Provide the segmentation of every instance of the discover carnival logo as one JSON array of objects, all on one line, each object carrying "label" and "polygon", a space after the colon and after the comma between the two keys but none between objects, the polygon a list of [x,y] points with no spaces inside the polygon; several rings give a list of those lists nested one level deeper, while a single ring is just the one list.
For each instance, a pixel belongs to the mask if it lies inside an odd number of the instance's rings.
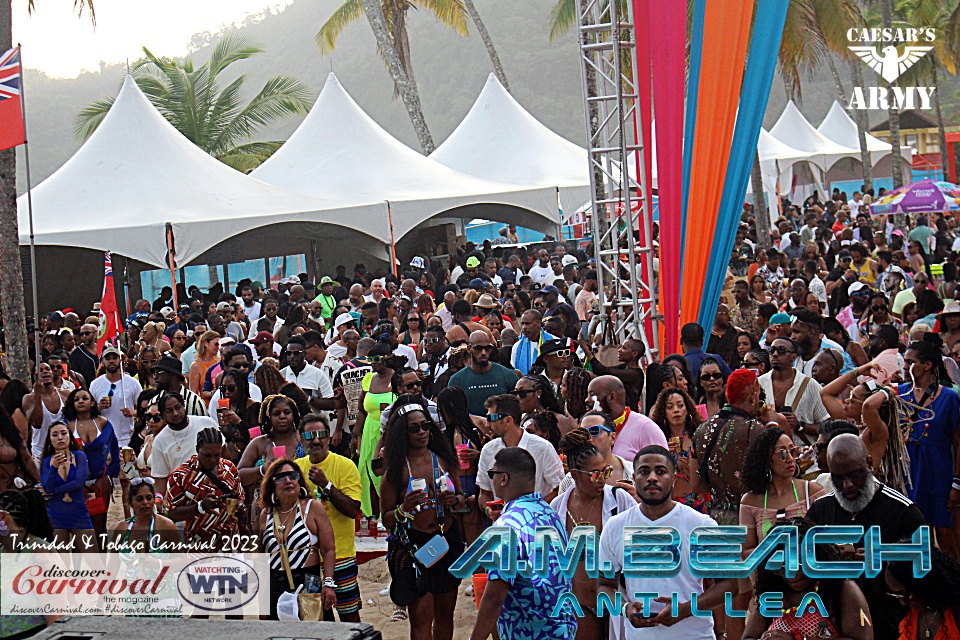
[{"label": "discover carnival logo", "polygon": [[[888,83],[893,83],[931,51],[934,47],[931,43],[936,40],[936,30],[932,28],[852,28],[847,31],[848,41],[858,43],[847,47]],[[904,87],[875,87],[854,87],[847,109],[867,110],[871,109],[887,110],[892,102],[898,109],[931,109],[931,98],[936,87],[912,86]]]}]

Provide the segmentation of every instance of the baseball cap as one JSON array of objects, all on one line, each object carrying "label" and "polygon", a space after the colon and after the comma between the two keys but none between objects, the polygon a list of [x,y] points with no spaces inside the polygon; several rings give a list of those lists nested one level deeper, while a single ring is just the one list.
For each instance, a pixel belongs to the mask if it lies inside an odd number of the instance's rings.
[{"label": "baseball cap", "polygon": [[479,259],[475,256],[470,256],[466,261],[466,268],[477,268],[481,265]]},{"label": "baseball cap", "polygon": [[116,355],[122,357],[121,351],[116,347],[112,345],[108,344],[103,350],[100,357],[103,358],[107,357],[109,355]]},{"label": "baseball cap", "polygon": [[228,344],[236,344],[236,340],[230,335],[219,338],[218,345],[222,347]]},{"label": "baseball cap", "polygon": [[852,295],[864,289],[868,289],[868,286],[864,283],[858,281],[851,284],[848,289],[847,294]]},{"label": "baseball cap", "polygon": [[792,321],[792,317],[788,314],[784,313],[776,313],[770,318],[769,325],[781,325],[785,324],[789,325]]},{"label": "baseball cap", "polygon": [[553,285],[547,285],[542,288],[542,293],[552,293],[559,294],[559,291],[557,287]]},{"label": "baseball cap", "polygon": [[846,249],[842,249],[838,254],[838,259],[841,259],[852,258],[852,255],[850,251]]},{"label": "baseball cap", "polygon": [[561,260],[561,265],[566,266],[571,264],[575,264],[578,262],[576,257],[570,254],[565,254]]},{"label": "baseball cap", "polygon": [[226,301],[221,301],[223,302],[218,303],[216,307],[216,311],[232,310],[233,308],[232,304]]},{"label": "baseball cap", "polygon": [[262,344],[266,342],[274,341],[274,337],[272,333],[268,331],[259,331],[251,340],[250,338],[250,343],[256,345]]},{"label": "baseball cap", "polygon": [[349,313],[340,313],[335,320],[334,324],[334,328],[337,328],[347,323],[351,322],[355,322],[354,317]]},{"label": "baseball cap", "polygon": [[173,309],[168,306],[164,306],[160,311],[161,315],[166,319],[172,318],[176,315]]}]

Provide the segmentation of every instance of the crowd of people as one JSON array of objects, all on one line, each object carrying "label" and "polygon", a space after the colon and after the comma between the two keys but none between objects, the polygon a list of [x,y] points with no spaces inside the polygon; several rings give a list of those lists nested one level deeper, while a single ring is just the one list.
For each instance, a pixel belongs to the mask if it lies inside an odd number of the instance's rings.
[{"label": "crowd of people", "polygon": [[[836,193],[830,201],[788,205],[768,240],[758,238],[751,208],[745,207],[714,326],[684,325],[679,348],[659,355],[637,335],[612,348],[603,342],[595,261],[561,242],[527,252],[496,242],[467,247],[443,262],[416,255],[397,275],[340,267],[314,284],[307,273],[282,279],[273,287],[242,280],[233,291],[165,288],[156,301],[138,300],[118,343],[96,353],[97,319],[61,309],[45,317],[36,381],[3,380],[0,407],[0,545],[10,551],[9,539],[120,542],[149,553],[178,542],[216,551],[235,535],[253,535],[270,558],[271,618],[281,595],[300,587],[319,596],[326,620],[361,621],[356,536],[387,537],[393,620],[408,620],[411,639],[451,639],[461,581],[448,571],[463,549],[492,524],[516,529],[519,559],[531,559],[535,526],[554,526],[565,545],[575,526],[594,526],[599,534],[598,559],[613,570],[591,579],[582,565],[569,577],[554,559],[532,576],[490,573],[474,576],[478,613],[471,638],[534,639],[579,638],[951,638],[956,637],[960,592],[936,585],[960,585],[960,304],[954,299],[960,246],[953,217],[892,222],[868,216],[869,195]],[[673,526],[685,542],[693,528],[717,524],[747,527],[746,553],[781,523],[809,529],[812,525],[880,525],[883,542],[898,542],[928,524],[935,540],[934,571],[921,579],[896,561],[874,578],[836,581],[761,569],[749,579],[700,579],[691,572],[685,543],[679,574],[665,579],[623,575],[624,530],[636,526]],[[771,617],[757,599],[769,591],[784,592],[784,613]],[[613,616],[595,607],[598,595],[621,592],[625,606]],[[804,593],[819,592],[827,613],[796,610]],[[108,524],[107,514],[118,484],[126,520]],[[645,604],[635,593],[681,594],[676,611],[664,597]],[[857,557],[863,550],[822,547],[824,559]],[[726,593],[747,617],[724,616]],[[689,595],[714,616],[694,617]],[[558,602],[573,592],[582,609]]]}]

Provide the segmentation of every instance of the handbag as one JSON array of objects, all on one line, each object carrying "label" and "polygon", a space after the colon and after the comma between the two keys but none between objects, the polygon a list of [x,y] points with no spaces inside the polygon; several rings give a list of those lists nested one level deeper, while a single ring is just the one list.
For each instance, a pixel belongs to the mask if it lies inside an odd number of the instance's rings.
[{"label": "handbag", "polygon": [[[438,487],[440,478],[438,459],[436,454],[431,453],[432,457],[434,476],[434,488],[437,499],[436,503],[437,517],[440,527],[440,534],[436,534],[425,544],[418,546],[413,544],[408,537],[405,526],[397,524],[397,533],[402,543],[411,554],[417,563],[424,569],[428,569],[435,565],[449,550],[449,545],[443,535],[444,531],[444,514],[443,507],[439,500],[440,491]],[[409,475],[412,477],[412,470]]]},{"label": "handbag", "polygon": [[[278,600],[278,618],[280,614],[281,603],[283,607],[286,620],[298,619],[302,621],[323,621],[323,610],[322,595],[318,593],[302,593],[303,586],[295,587],[285,542],[281,536],[276,517],[273,521],[274,534],[280,548],[281,560],[288,582],[291,591],[283,593]],[[297,605],[294,611],[294,601]]]},{"label": "handbag", "polygon": [[91,486],[85,490],[87,512],[91,516],[102,515],[107,513],[109,508],[109,499],[103,487],[103,482],[107,480],[106,471],[106,464],[104,470],[104,475],[100,478]]}]

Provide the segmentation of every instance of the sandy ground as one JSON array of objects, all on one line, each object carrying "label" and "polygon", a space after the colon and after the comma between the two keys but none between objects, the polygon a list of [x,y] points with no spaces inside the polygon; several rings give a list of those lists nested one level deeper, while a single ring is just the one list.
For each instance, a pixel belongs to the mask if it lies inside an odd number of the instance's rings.
[{"label": "sandy ground", "polygon": [[[359,566],[359,583],[363,605],[361,612],[361,620],[371,624],[381,632],[384,640],[407,640],[410,636],[408,621],[390,622],[394,607],[388,596],[380,596],[379,592],[389,584],[390,578],[385,559],[379,558]],[[475,604],[472,596],[467,596],[463,593],[470,583],[465,581],[461,583],[455,616],[455,627],[454,640],[466,640],[470,636],[476,616]],[[108,530],[123,519],[123,514],[118,485],[108,516]]]}]

